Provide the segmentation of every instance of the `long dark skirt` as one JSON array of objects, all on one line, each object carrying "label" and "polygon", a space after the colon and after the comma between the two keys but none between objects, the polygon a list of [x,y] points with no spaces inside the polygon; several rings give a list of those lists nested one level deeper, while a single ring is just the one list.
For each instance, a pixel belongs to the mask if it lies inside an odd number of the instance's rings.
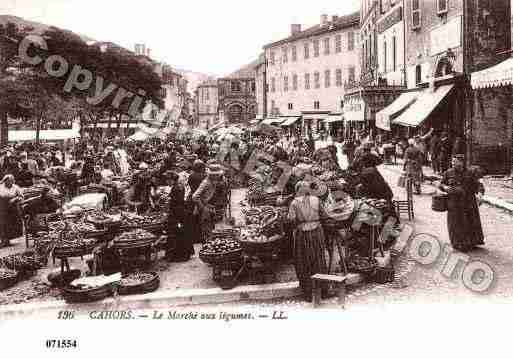
[{"label": "long dark skirt", "polygon": [[484,244],[484,238],[477,201],[474,198],[468,205],[448,210],[447,219],[448,230],[451,244],[456,250],[468,250],[478,245]]},{"label": "long dark skirt", "polygon": [[317,229],[310,231],[304,231],[296,229],[294,233],[294,246],[295,268],[298,279],[305,298],[306,300],[311,301],[312,295],[312,283],[311,276],[318,273],[326,274],[328,270],[326,262],[326,250],[324,234],[322,227],[320,225]]},{"label": "long dark skirt", "polygon": [[23,235],[23,225],[21,217],[20,217],[17,205],[12,204],[8,203],[8,200],[2,198],[0,201],[0,241],[7,241],[12,239],[17,238]]}]

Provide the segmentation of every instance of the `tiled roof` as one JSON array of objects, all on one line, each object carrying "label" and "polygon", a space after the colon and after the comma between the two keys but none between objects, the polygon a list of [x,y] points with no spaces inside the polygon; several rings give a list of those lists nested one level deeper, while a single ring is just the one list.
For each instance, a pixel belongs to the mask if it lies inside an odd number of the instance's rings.
[{"label": "tiled roof", "polygon": [[284,39],[265,45],[264,49],[278,45],[298,40],[305,38],[310,37],[321,35],[328,32],[336,31],[359,24],[360,18],[360,11],[347,15],[338,17],[338,19],[334,21],[329,21],[324,27],[318,24],[304,30],[288,37]]},{"label": "tiled roof", "polygon": [[212,78],[210,79],[209,79],[200,83],[197,87],[217,87],[217,79],[213,78]]},{"label": "tiled roof", "polygon": [[260,64],[262,60],[259,57],[258,59],[244,66],[238,70],[229,75],[224,77],[225,78],[254,78],[256,75],[256,70],[255,68]]}]

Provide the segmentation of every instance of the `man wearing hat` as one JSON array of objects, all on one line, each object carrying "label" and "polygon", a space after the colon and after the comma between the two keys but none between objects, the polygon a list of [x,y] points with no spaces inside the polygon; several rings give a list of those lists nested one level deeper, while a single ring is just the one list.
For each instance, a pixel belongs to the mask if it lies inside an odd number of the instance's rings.
[{"label": "man wearing hat", "polygon": [[450,241],[454,249],[464,252],[470,251],[476,247],[484,244],[484,236],[481,223],[477,198],[475,194],[484,193],[484,188],[480,183],[477,176],[465,167],[465,158],[463,154],[456,154],[452,160],[452,168],[446,171],[444,174],[439,188],[448,194],[448,200],[447,223]]},{"label": "man wearing hat", "polygon": [[365,168],[376,167],[382,163],[382,159],[371,151],[372,147],[372,143],[366,142],[363,146],[362,154],[356,158],[352,167],[355,170],[359,172]]},{"label": "man wearing hat", "polygon": [[202,182],[192,197],[193,202],[195,203],[199,211],[202,234],[202,241],[206,241],[215,226],[214,216],[215,210],[214,204],[217,197],[221,195],[225,188],[224,183],[224,171],[220,165],[210,165],[207,169],[207,177]]},{"label": "man wearing hat", "polygon": [[166,260],[174,262],[181,262],[188,261],[194,253],[192,239],[184,235],[185,209],[185,189],[178,181],[179,175],[172,171],[167,171],[164,175],[166,178],[167,183],[170,188],[167,228],[168,239],[166,253]]}]

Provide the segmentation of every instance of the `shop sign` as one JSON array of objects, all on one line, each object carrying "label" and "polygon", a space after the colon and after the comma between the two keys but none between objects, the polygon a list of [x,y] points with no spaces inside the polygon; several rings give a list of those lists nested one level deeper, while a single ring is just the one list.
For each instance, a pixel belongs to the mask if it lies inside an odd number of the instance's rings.
[{"label": "shop sign", "polygon": [[402,16],[403,14],[402,7],[398,7],[400,8],[395,9],[392,13],[387,16],[381,21],[377,24],[378,33],[382,33],[394,25],[402,21]]},{"label": "shop sign", "polygon": [[461,45],[461,39],[462,17],[458,16],[448,21],[446,24],[445,24],[432,30],[430,33],[430,45],[431,56],[437,55],[446,51],[453,48],[460,47]]},{"label": "shop sign", "polygon": [[362,99],[358,99],[353,101],[351,100],[345,103],[344,108],[344,116],[347,122],[348,121],[356,121],[361,122],[365,120],[365,103]]}]

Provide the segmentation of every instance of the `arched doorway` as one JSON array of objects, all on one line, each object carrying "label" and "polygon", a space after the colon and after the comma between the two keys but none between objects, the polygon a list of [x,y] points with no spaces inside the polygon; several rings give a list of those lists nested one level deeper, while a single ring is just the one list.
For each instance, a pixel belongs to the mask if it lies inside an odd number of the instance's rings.
[{"label": "arched doorway", "polygon": [[243,118],[243,108],[241,105],[237,104],[232,104],[228,109],[228,118],[230,122],[241,122]]}]

